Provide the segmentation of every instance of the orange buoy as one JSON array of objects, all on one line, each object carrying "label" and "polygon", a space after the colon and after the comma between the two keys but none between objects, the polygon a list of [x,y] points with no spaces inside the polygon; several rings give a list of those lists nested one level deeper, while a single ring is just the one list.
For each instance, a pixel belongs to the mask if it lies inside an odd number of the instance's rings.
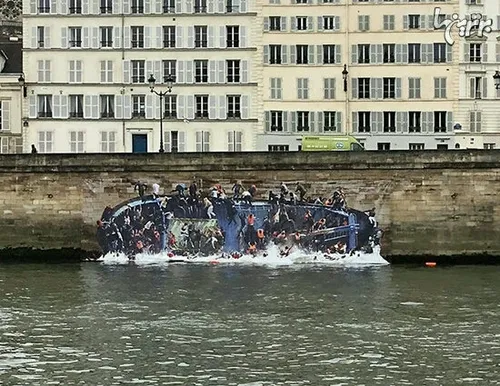
[{"label": "orange buoy", "polygon": [[428,267],[436,267],[436,262],[427,262],[424,264]]}]

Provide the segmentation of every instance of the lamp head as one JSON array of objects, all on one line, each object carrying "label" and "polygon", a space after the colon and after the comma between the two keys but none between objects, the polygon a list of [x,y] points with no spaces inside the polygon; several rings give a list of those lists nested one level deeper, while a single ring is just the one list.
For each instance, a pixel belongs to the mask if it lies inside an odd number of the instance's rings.
[{"label": "lamp head", "polygon": [[154,78],[153,74],[151,74],[148,80],[149,86],[151,90],[152,93],[155,86],[156,79]]},{"label": "lamp head", "polygon": [[23,75],[21,74],[19,78],[18,79],[19,84],[21,87],[25,85],[25,79]]},{"label": "lamp head", "polygon": [[495,86],[498,90],[500,87],[500,73],[497,69],[494,74],[493,77],[495,84]]},{"label": "lamp head", "polygon": [[344,81],[347,77],[348,73],[346,64],[344,64],[344,68],[343,69],[342,74]]},{"label": "lamp head", "polygon": [[172,75],[170,74],[168,74],[165,80],[165,83],[169,91],[171,91],[174,81],[174,79]]}]

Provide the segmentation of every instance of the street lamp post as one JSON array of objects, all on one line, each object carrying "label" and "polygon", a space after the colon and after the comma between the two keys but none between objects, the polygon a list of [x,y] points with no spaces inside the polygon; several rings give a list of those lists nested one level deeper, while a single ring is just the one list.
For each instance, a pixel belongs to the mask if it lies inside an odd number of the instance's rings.
[{"label": "street lamp post", "polygon": [[342,70],[342,75],[344,82],[344,92],[347,92],[347,81],[348,73],[346,64],[344,64],[343,71]]},{"label": "street lamp post", "polygon": [[159,153],[164,153],[163,130],[162,124],[163,118],[163,97],[172,91],[173,79],[172,75],[168,75],[165,80],[165,83],[167,87],[167,91],[158,91],[154,90],[156,80],[152,73],[148,79],[150,91],[160,97],[160,144]]},{"label": "street lamp post", "polygon": [[494,74],[493,77],[495,83],[495,87],[498,91],[500,88],[500,73],[497,69]]},{"label": "street lamp post", "polygon": [[23,74],[22,73],[18,79],[18,82],[21,87],[22,87],[23,93],[23,97],[26,98],[27,96],[27,88]]}]

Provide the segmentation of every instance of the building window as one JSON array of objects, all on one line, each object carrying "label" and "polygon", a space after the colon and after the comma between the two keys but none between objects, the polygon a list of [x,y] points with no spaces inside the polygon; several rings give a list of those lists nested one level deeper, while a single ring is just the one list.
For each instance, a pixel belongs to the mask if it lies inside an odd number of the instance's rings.
[{"label": "building window", "polygon": [[300,99],[309,99],[308,80],[308,78],[298,78],[297,81],[297,98]]},{"label": "building window", "polygon": [[271,111],[271,117],[270,128],[271,132],[282,132],[283,130],[283,112],[281,111]]},{"label": "building window", "polygon": [[176,95],[169,94],[164,97],[164,110],[163,117],[167,119],[176,119],[177,117],[177,95]]},{"label": "building window", "polygon": [[409,15],[408,18],[408,28],[411,29],[419,29],[420,27],[420,15]]},{"label": "building window", "polygon": [[282,62],[282,46],[280,45],[271,45],[269,46],[270,50],[270,64],[281,64]]},{"label": "building window", "polygon": [[176,46],[176,31],[175,26],[163,26],[163,47],[166,48],[175,48]]},{"label": "building window", "polygon": [[82,83],[82,61],[80,60],[70,60],[69,63],[69,83]]},{"label": "building window", "polygon": [[[170,152],[175,153],[179,152],[180,151],[180,147],[179,132],[177,131],[171,131],[170,133],[168,132],[166,133],[167,137],[169,136],[170,142]],[[168,138],[167,140],[168,143]]]},{"label": "building window", "polygon": [[395,44],[383,44],[383,62],[386,63],[394,63],[395,61]]},{"label": "building window", "polygon": [[83,95],[69,95],[69,114],[70,118],[83,118]]},{"label": "building window", "polygon": [[434,63],[445,63],[446,61],[446,43],[435,43],[433,44],[434,54]]},{"label": "building window", "polygon": [[243,133],[240,131],[229,131],[228,134],[228,151],[233,152],[241,152],[242,150],[242,137]]},{"label": "building window", "polygon": [[81,27],[69,27],[69,47],[76,48],[77,48],[81,47],[82,43],[82,31]]},{"label": "building window", "polygon": [[481,43],[471,43],[470,46],[469,52],[470,58],[470,62],[481,62],[482,57],[481,52]]},{"label": "building window", "polygon": [[370,45],[368,44],[358,44],[358,63],[361,64],[369,64],[370,62]]},{"label": "building window", "polygon": [[200,131],[196,132],[196,151],[199,152],[209,152],[210,150],[210,133],[207,131]]},{"label": "building window", "polygon": [[132,117],[135,118],[145,117],[145,95],[132,95]]},{"label": "building window", "polygon": [[358,98],[361,99],[369,99],[370,97],[370,78],[358,78]]},{"label": "building window", "polygon": [[496,148],[495,143],[484,143],[483,145],[483,149],[488,150],[492,150]]},{"label": "building window", "polygon": [[485,95],[486,78],[480,77],[473,77],[469,79],[470,85],[470,97],[474,99],[481,99],[485,96],[484,93]]},{"label": "building window", "polygon": [[383,78],[383,98],[386,99],[394,99],[395,97],[395,78]]},{"label": "building window", "polygon": [[282,99],[282,78],[270,78],[270,99]]},{"label": "building window", "polygon": [[112,83],[113,81],[113,61],[110,60],[100,61],[100,75],[101,83]]},{"label": "building window", "polygon": [[228,95],[227,98],[227,118],[241,118],[241,96],[239,95]]},{"label": "building window", "polygon": [[195,83],[208,83],[208,60],[196,60],[194,61],[195,67]]},{"label": "building window", "polygon": [[336,123],[336,113],[333,111],[324,111],[323,114],[323,127],[319,129],[321,129],[325,132],[337,132],[339,128],[337,128]]},{"label": "building window", "polygon": [[396,132],[396,113],[392,111],[384,111],[383,114],[383,129],[384,133],[392,133]]},{"label": "building window", "polygon": [[447,127],[447,123],[446,116],[447,115],[446,111],[435,111],[434,114],[434,132],[438,133],[439,132],[446,132]]},{"label": "building window", "polygon": [[288,152],[289,150],[289,145],[268,145],[268,151],[271,152]]},{"label": "building window", "polygon": [[37,47],[40,48],[44,48],[45,44],[45,27],[40,26],[38,27],[37,28]]},{"label": "building window", "polygon": [[369,133],[371,130],[371,112],[365,111],[362,111],[358,112],[358,132],[361,133]]},{"label": "building window", "polygon": [[308,64],[308,45],[296,45],[296,64]]},{"label": "building window", "polygon": [[336,79],[334,78],[324,78],[324,99],[335,99],[335,91]]},{"label": "building window", "polygon": [[175,13],[175,0],[163,0],[163,13]]},{"label": "building window", "polygon": [[303,16],[300,16],[295,18],[296,25],[296,29],[299,31],[304,31],[308,29],[307,21],[307,17]]},{"label": "building window", "polygon": [[424,144],[422,143],[410,143],[409,146],[409,150],[424,150]]},{"label": "building window", "polygon": [[53,132],[49,131],[40,131],[42,132],[38,132],[38,151],[41,153],[51,153],[53,150]]},{"label": "building window", "polygon": [[240,81],[240,60],[228,60],[226,61],[227,69],[227,83],[239,83]]},{"label": "building window", "polygon": [[114,95],[101,95],[100,98],[100,117],[103,118],[114,118]]},{"label": "building window", "polygon": [[68,134],[70,134],[70,152],[75,153],[80,153],[84,152],[84,132],[82,131],[72,131]]},{"label": "building window", "polygon": [[144,27],[142,26],[133,26],[131,27],[132,39],[132,48],[144,48]]},{"label": "building window", "polygon": [[435,91],[434,96],[436,98],[446,98],[446,84],[447,78],[445,77],[441,77],[437,78],[434,78],[434,87]]},{"label": "building window", "polygon": [[226,12],[229,13],[234,13],[239,12],[239,1],[235,0],[226,0]]},{"label": "building window", "polygon": [[175,83],[176,79],[176,60],[162,60],[163,78],[165,83],[167,81],[169,76],[171,77],[173,82]]},{"label": "building window", "polygon": [[226,31],[227,41],[226,43],[228,48],[238,48],[240,45],[239,30],[239,26],[226,26]]},{"label": "building window", "polygon": [[412,133],[420,133],[422,128],[421,127],[421,112],[419,111],[411,111],[408,113],[409,121],[409,132]]},{"label": "building window", "polygon": [[281,17],[279,16],[271,16],[270,18],[269,16],[270,27],[270,31],[281,31]]},{"label": "building window", "polygon": [[100,13],[103,14],[111,14],[113,9],[112,4],[113,6],[113,0],[100,0]]},{"label": "building window", "polygon": [[50,70],[51,64],[50,60],[40,60],[36,63],[38,63],[38,81],[41,82],[50,82],[51,80],[51,72]]},{"label": "building window", "polygon": [[112,33],[113,29],[112,27],[100,27],[100,31],[101,45],[102,48],[111,47],[113,46],[113,37]]},{"label": "building window", "polygon": [[81,14],[82,12],[82,1],[80,0],[69,0],[69,13],[72,14]]},{"label": "building window", "polygon": [[194,3],[194,13],[207,13],[207,0],[195,0]]},{"label": "building window", "polygon": [[198,48],[206,48],[208,45],[207,26],[195,26],[195,47]]},{"label": "building window", "polygon": [[473,133],[480,133],[481,131],[481,111],[470,111],[469,119],[470,127],[470,132]]},{"label": "building window", "polygon": [[358,27],[359,31],[369,31],[370,27],[370,15],[358,15]]},{"label": "building window", "polygon": [[408,45],[408,63],[420,63],[421,61],[421,45],[417,43],[411,43],[409,44]]},{"label": "building window", "polygon": [[390,149],[390,143],[377,143],[377,150],[380,151],[389,151]]},{"label": "building window", "polygon": [[396,29],[395,28],[395,16],[393,15],[383,15],[383,29],[387,31]]},{"label": "building window", "polygon": [[409,99],[420,99],[421,97],[421,78],[408,78],[409,82]]},{"label": "building window", "polygon": [[145,81],[145,61],[143,60],[133,60],[131,61],[132,73],[132,83],[144,83]]},{"label": "building window", "polygon": [[131,11],[132,14],[143,14],[144,12],[144,0],[132,0]]},{"label": "building window", "polygon": [[336,46],[332,44],[328,45],[323,45],[323,64],[335,64],[336,62]]},{"label": "building window", "polygon": [[305,111],[298,111],[297,114],[297,123],[296,130],[299,132],[308,132],[309,130],[309,112]]},{"label": "building window", "polygon": [[38,0],[38,12],[41,14],[46,13],[50,13],[50,4],[51,0]]},{"label": "building window", "polygon": [[101,140],[100,142],[101,152],[105,153],[109,153],[117,151],[116,150],[116,132],[112,131],[102,131],[101,134]]},{"label": "building window", "polygon": [[197,118],[207,118],[209,117],[209,113],[208,108],[209,99],[208,95],[196,95],[195,98],[196,109],[195,116]]},{"label": "building window", "polygon": [[41,118],[47,118],[52,117],[52,95],[38,95],[38,117]]}]

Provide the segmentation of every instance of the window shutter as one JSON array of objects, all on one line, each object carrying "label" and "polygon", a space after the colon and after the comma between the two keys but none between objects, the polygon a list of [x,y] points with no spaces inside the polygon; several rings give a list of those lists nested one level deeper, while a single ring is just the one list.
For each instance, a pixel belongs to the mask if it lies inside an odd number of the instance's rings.
[{"label": "window shutter", "polygon": [[61,95],[61,100],[60,98],[61,104],[60,102],[61,108],[60,114],[61,113],[60,117],[65,119],[69,117],[68,104],[68,96],[66,95]]},{"label": "window shutter", "polygon": [[67,27],[63,27],[62,29],[61,27],[61,48],[68,48],[68,42],[67,35],[68,31]]},{"label": "window shutter", "polygon": [[324,132],[324,113],[323,111],[319,111],[318,113],[317,111],[317,131],[321,133],[322,132]]},{"label": "window shutter", "polygon": [[403,15],[403,26],[404,30],[408,30],[409,28],[409,19],[408,15]]},{"label": "window shutter", "polygon": [[99,28],[97,27],[92,27],[91,32],[91,48],[95,49],[99,48]]},{"label": "window shutter", "polygon": [[415,97],[416,99],[420,99],[421,97],[421,78],[414,78],[415,80],[415,87],[416,93]]},{"label": "window shutter", "polygon": [[115,99],[115,118],[120,119],[124,118],[123,117],[123,95],[116,95],[114,99]]},{"label": "window shutter", "polygon": [[369,47],[370,59],[370,63],[373,64],[377,64],[377,45],[373,44],[370,44]]},{"label": "window shutter", "polygon": [[283,128],[283,132],[287,132],[291,131],[289,128],[289,112],[287,111],[282,111],[282,116]]},{"label": "window shutter", "polygon": [[32,27],[31,30],[31,44],[30,48],[34,49],[38,48],[38,34],[37,27]]},{"label": "window shutter", "polygon": [[124,27],[124,48],[130,49],[131,47],[131,27]]},{"label": "window shutter", "polygon": [[225,0],[217,0],[217,8],[216,12],[219,13],[225,13],[225,8],[226,8],[225,4]]},{"label": "window shutter", "polygon": [[427,62],[429,63],[433,63],[434,59],[434,47],[432,43],[431,44],[427,44]]},{"label": "window shutter", "polygon": [[408,131],[408,112],[402,112],[402,132],[407,133]]},{"label": "window shutter", "polygon": [[[483,63],[487,63],[488,61],[488,44],[485,42],[481,44],[482,54],[482,59]],[[452,47],[446,46],[450,48]]]},{"label": "window shutter", "polygon": [[185,67],[185,61],[179,60],[178,60],[176,64],[176,83],[181,84],[185,83],[185,70],[184,65]]},{"label": "window shutter", "polygon": [[176,48],[184,48],[183,37],[183,27],[181,26],[177,26],[175,27],[176,35]]},{"label": "window shutter", "polygon": [[179,152],[185,152],[186,150],[186,143],[185,136],[186,136],[184,131],[179,131],[178,134],[178,138]]},{"label": "window shutter", "polygon": [[420,29],[423,30],[427,28],[426,25],[426,15],[421,14],[419,17],[420,25]]},{"label": "window shutter", "polygon": [[186,100],[186,96],[182,95],[178,95],[177,98],[177,117],[180,119],[186,119],[184,118],[190,119],[189,116],[186,115],[186,105],[185,107]]},{"label": "window shutter", "polygon": [[247,0],[240,0],[240,13],[246,13],[247,11]]},{"label": "window shutter", "polygon": [[291,19],[291,29],[292,31],[296,31],[297,29],[297,18],[294,16],[292,16]]},{"label": "window shutter", "polygon": [[91,118],[95,119],[99,119],[99,96],[97,95],[91,95]]},{"label": "window shutter", "polygon": [[[153,118],[155,119],[159,119],[161,115],[160,109],[161,101],[160,103],[160,98],[154,98],[154,111]],[[162,106],[162,111],[163,109],[166,106]],[[175,97],[175,101],[177,98],[178,97]]]},{"label": "window shutter", "polygon": [[153,48],[163,48],[163,29],[161,26],[157,26],[155,30],[155,40],[153,46]]},{"label": "window shutter", "polygon": [[217,101],[216,96],[212,95],[209,95],[209,119],[216,119],[218,118],[217,113]]},{"label": "window shutter", "polygon": [[290,54],[290,64],[296,64],[296,47],[295,45],[291,45],[289,46]]},{"label": "window shutter", "polygon": [[355,44],[351,46],[351,63],[353,64],[357,64],[358,62],[358,45]]},{"label": "window shutter", "polygon": [[195,99],[194,95],[189,95],[187,96],[186,97],[186,114],[185,118],[190,119],[194,119],[195,117]]},{"label": "window shutter", "polygon": [[448,132],[452,132],[453,130],[453,112],[447,112],[447,130]]},{"label": "window shutter", "polygon": [[336,128],[336,132],[346,132],[346,130],[343,130],[342,127],[342,113],[341,111],[337,111],[335,112],[335,116],[336,124],[335,122]]},{"label": "window shutter", "polygon": [[241,118],[244,119],[249,119],[250,115],[250,100],[248,95],[242,95],[241,98]]},{"label": "window shutter", "polygon": [[334,30],[339,31],[341,27],[340,22],[340,16],[335,16],[334,19]]},{"label": "window shutter", "polygon": [[92,113],[91,96],[89,95],[85,95],[84,98],[84,118],[89,119],[92,117]]},{"label": "window shutter", "polygon": [[248,60],[241,60],[241,83],[248,83],[249,81],[249,64]]},{"label": "window shutter", "polygon": [[163,83],[163,79],[161,69],[161,63],[163,63],[159,60],[155,60],[153,63],[153,74],[156,80],[157,78],[159,83]]},{"label": "window shutter", "polygon": [[120,27],[114,27],[113,34],[113,48],[122,48],[121,45],[121,36]]},{"label": "window shutter", "polygon": [[194,63],[192,60],[188,60],[184,62],[185,64],[185,82],[186,84],[190,84],[194,83]]},{"label": "window shutter", "polygon": [[[358,78],[352,78],[351,81],[352,97],[353,99],[357,99],[358,97]],[[373,83],[374,79],[375,78],[371,78],[369,83]],[[371,95],[374,95],[374,91],[372,89],[371,93]],[[373,84],[371,87],[374,88]]]},{"label": "window shutter", "polygon": [[226,82],[226,76],[225,65],[225,61],[221,60],[219,61],[218,62],[217,68],[218,72],[218,83],[221,84],[225,84]]},{"label": "window shutter", "polygon": [[323,45],[317,45],[316,48],[316,64],[323,64]]},{"label": "window shutter", "polygon": [[2,118],[1,126],[1,130],[4,131],[10,131],[10,101],[2,101],[4,102],[0,102],[1,112],[1,120]]},{"label": "window shutter", "polygon": [[153,62],[151,60],[147,60],[145,63],[145,74],[146,82],[149,77],[149,76],[153,74]]},{"label": "window shutter", "polygon": [[175,0],[175,13],[179,13],[177,14],[183,13],[183,6],[182,8],[183,3],[182,0]]},{"label": "window shutter", "polygon": [[281,60],[282,64],[288,64],[289,57],[288,56],[288,46],[286,45],[281,45]]},{"label": "window shutter", "polygon": [[127,119],[131,119],[132,115],[131,96],[129,95],[124,95],[123,100],[123,118]]},{"label": "window shutter", "polygon": [[338,44],[334,46],[335,54],[335,62],[336,64],[340,64],[342,60],[342,54],[341,45],[338,45]]},{"label": "window shutter", "polygon": [[203,134],[204,143],[204,147],[203,151],[205,152],[209,152],[210,150],[210,132],[206,131],[204,131]]},{"label": "window shutter", "polygon": [[314,48],[316,46],[312,45],[309,45],[308,48],[308,64],[314,64],[315,57]]},{"label": "window shutter", "polygon": [[382,99],[383,97],[383,78],[376,78],[377,90],[377,97],[378,99]]},{"label": "window shutter", "polygon": [[383,112],[379,112],[381,111],[377,112],[377,132],[383,132]]},{"label": "window shutter", "polygon": [[420,45],[421,49],[421,63],[427,63],[428,55],[427,56],[427,51],[428,45],[426,44],[422,44]]},{"label": "window shutter", "polygon": [[208,40],[208,48],[215,48],[215,38],[216,40],[215,32],[215,28],[214,26],[210,26],[207,28]]},{"label": "window shutter", "polygon": [[213,60],[209,60],[208,63],[208,67],[209,83],[216,83],[217,81],[217,70],[216,65],[217,67],[217,62]]},{"label": "window shutter", "polygon": [[488,81],[487,77],[483,77],[482,82],[482,98],[487,98],[488,92],[487,93],[488,85]]},{"label": "window shutter", "polygon": [[36,96],[34,95],[30,95],[29,98],[29,117],[32,118],[37,118],[37,111]]},{"label": "window shutter", "polygon": [[316,132],[316,112],[312,111],[310,111],[309,114],[309,128],[310,132]]},{"label": "window shutter", "polygon": [[82,0],[82,14],[84,15],[88,15],[90,11],[89,8],[89,0]]},{"label": "window shutter", "polygon": [[188,26],[187,28],[188,32],[187,41],[187,48],[194,48],[195,44],[194,43],[194,27],[192,26]]},{"label": "window shutter", "polygon": [[153,96],[152,94],[148,94],[147,96],[146,94],[146,101],[145,118],[148,119],[152,119],[154,111],[153,112],[154,103]]},{"label": "window shutter", "polygon": [[352,131],[353,133],[357,133],[359,131],[358,128],[358,113],[356,112],[352,112]]},{"label": "window shutter", "polygon": [[151,0],[144,0],[144,14],[150,14],[152,13],[151,6]]},{"label": "window shutter", "polygon": [[499,63],[500,63],[500,42],[496,43],[496,62]]},{"label": "window shutter", "polygon": [[401,64],[402,62],[402,44],[395,44],[395,62]]},{"label": "window shutter", "polygon": [[469,79],[469,97],[473,99],[475,98],[475,77],[474,79],[473,77]]},{"label": "window shutter", "polygon": [[408,62],[408,45],[406,44],[402,44],[402,62],[403,64],[407,64]]},{"label": "window shutter", "polygon": [[112,13],[115,14],[120,14],[121,12],[121,6],[120,8],[121,2],[120,4],[119,0],[113,0],[112,5]]},{"label": "window shutter", "polygon": [[281,31],[286,31],[287,29],[287,21],[286,17],[282,16],[281,18],[280,16],[280,27]]},{"label": "window shutter", "polygon": [[218,118],[221,119],[226,120],[227,118],[227,111],[226,106],[227,102],[225,94],[221,96],[219,96],[219,101],[218,105],[219,105],[219,112]]},{"label": "window shutter", "polygon": [[53,14],[57,14],[57,0],[51,0],[50,3],[50,13]]},{"label": "window shutter", "polygon": [[201,131],[197,131],[196,134],[196,152],[200,152],[203,151],[202,146],[202,133]]},{"label": "window shutter", "polygon": [[225,26],[221,26],[220,28],[219,26],[219,47],[222,48],[226,48],[227,46],[226,35],[226,28]]},{"label": "window shutter", "polygon": [[319,32],[323,31],[323,16],[318,16],[317,19],[317,28]]},{"label": "window shutter", "polygon": [[171,132],[169,131],[165,131],[163,134],[164,148],[165,152],[171,152]]},{"label": "window shutter", "polygon": [[270,47],[268,45],[264,45],[263,48],[263,60],[264,64],[269,64],[269,53]]},{"label": "window shutter", "polygon": [[270,18],[268,17],[264,17],[263,26],[265,32],[269,31],[270,27]]},{"label": "window shutter", "polygon": [[297,130],[297,113],[296,111],[292,111],[291,114],[291,124],[290,131],[292,132],[296,132]]},{"label": "window shutter", "polygon": [[382,44],[378,44],[376,45],[377,51],[377,63],[383,63],[383,46]]},{"label": "window shutter", "polygon": [[144,29],[144,47],[147,48],[152,48],[152,34],[151,27],[149,26],[145,26]]},{"label": "window shutter", "polygon": [[123,13],[125,14],[129,14],[131,13],[130,0],[123,0]]},{"label": "window shutter", "polygon": [[307,18],[307,27],[308,31],[313,31],[314,29],[314,25],[313,18],[314,17],[310,16],[308,17]]},{"label": "window shutter", "polygon": [[331,95],[332,99],[336,99],[336,78],[331,78],[330,82],[331,88]]},{"label": "window shutter", "polygon": [[123,63],[123,82],[126,84],[130,84],[131,81],[130,76],[130,61],[128,60],[124,60]]},{"label": "window shutter", "polygon": [[378,98],[377,91],[377,78],[370,78],[370,99],[376,99]]},{"label": "window shutter", "polygon": [[271,123],[271,115],[270,111],[265,111],[264,114],[264,116],[265,130],[269,132],[270,131]]},{"label": "window shutter", "polygon": [[30,14],[36,15],[37,13],[37,4],[36,0],[30,0]]},{"label": "window shutter", "polygon": [[234,150],[234,138],[233,133],[232,131],[228,131],[227,134],[228,134],[227,139],[227,143],[228,147],[227,149],[229,152],[233,152]]},{"label": "window shutter", "polygon": [[242,48],[247,48],[248,43],[247,40],[247,27],[243,26],[240,26],[239,29],[240,36],[239,47]]},{"label": "window shutter", "polygon": [[57,94],[54,94],[53,97],[53,118],[61,118],[61,95]]},{"label": "window shutter", "polygon": [[395,81],[395,98],[397,99],[401,99],[402,95],[402,78],[396,78]]},{"label": "window shutter", "polygon": [[404,112],[402,112],[398,111],[397,113],[396,111],[396,131],[397,133],[401,133],[403,130],[402,131],[403,116]]},{"label": "window shutter", "polygon": [[422,133],[424,133],[428,132],[429,124],[428,117],[428,113],[426,112],[421,112],[421,129]]}]

